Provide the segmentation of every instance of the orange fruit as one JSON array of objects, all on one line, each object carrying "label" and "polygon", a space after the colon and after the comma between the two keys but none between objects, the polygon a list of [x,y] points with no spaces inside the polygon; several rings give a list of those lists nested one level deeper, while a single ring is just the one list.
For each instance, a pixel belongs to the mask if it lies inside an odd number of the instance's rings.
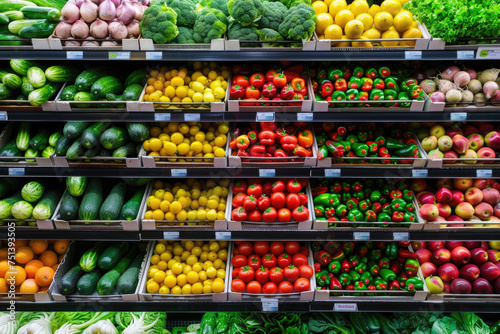
[{"label": "orange fruit", "polygon": [[59,265],[60,264],[57,264],[51,267],[54,271],[54,273],[57,269]]},{"label": "orange fruit", "polygon": [[20,288],[20,292],[23,293],[36,293],[39,291],[39,287],[34,279],[30,278],[31,279],[27,279],[21,284]]},{"label": "orange fruit", "polygon": [[4,278],[5,277],[5,273],[8,271],[10,266],[9,265],[8,260],[1,260],[0,263],[0,278]]},{"label": "orange fruit", "polygon": [[39,287],[39,291],[38,292],[40,293],[49,291],[48,290],[49,286],[44,286],[46,287]]},{"label": "orange fruit", "polygon": [[32,260],[27,263],[26,264],[24,268],[26,272],[28,278],[34,278],[37,270],[45,265],[39,260]]},{"label": "orange fruit", "polygon": [[58,259],[58,263],[62,263],[61,262],[64,256],[64,254],[60,254],[62,255],[59,255]]},{"label": "orange fruit", "polygon": [[5,273],[5,278],[9,284],[11,280],[15,279],[15,286],[19,286],[20,285],[25,281],[26,277],[26,272],[23,268],[19,266],[16,266],[12,269],[8,268],[10,269]]},{"label": "orange fruit", "polygon": [[34,255],[33,250],[29,247],[24,246],[17,249],[15,256],[15,259],[17,263],[21,264],[25,264],[30,261],[34,258]]},{"label": "orange fruit", "polygon": [[16,252],[18,248],[25,246],[27,246],[29,241],[27,240],[16,240],[15,242],[15,246]]},{"label": "orange fruit", "polygon": [[153,87],[157,90],[161,90],[165,87],[163,87],[163,82],[159,80],[157,80],[153,85]]},{"label": "orange fruit", "polygon": [[46,240],[31,240],[28,245],[33,251],[33,253],[37,255],[42,253],[48,249],[48,241]]},{"label": "orange fruit", "polygon": [[5,293],[9,291],[9,287],[7,283],[7,280],[4,278],[0,278],[0,293]]},{"label": "orange fruit", "polygon": [[40,286],[49,286],[51,283],[53,279],[54,274],[54,270],[51,267],[45,266],[37,270],[36,274],[35,275],[35,279],[36,283]]},{"label": "orange fruit", "polygon": [[0,260],[3,260],[8,258],[8,249],[6,248],[1,248],[0,251]]},{"label": "orange fruit", "polygon": [[39,260],[42,261],[45,266],[52,266],[58,263],[58,258],[57,254],[53,251],[49,250],[47,250],[39,256]]},{"label": "orange fruit", "polygon": [[70,242],[69,240],[57,240],[54,244],[53,248],[56,253],[61,255],[66,253],[68,247]]}]

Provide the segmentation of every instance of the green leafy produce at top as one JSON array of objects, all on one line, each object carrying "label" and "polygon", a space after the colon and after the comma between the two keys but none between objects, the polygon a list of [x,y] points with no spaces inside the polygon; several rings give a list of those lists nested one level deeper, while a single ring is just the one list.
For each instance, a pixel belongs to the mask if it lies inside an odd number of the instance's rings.
[{"label": "green leafy produce at top", "polygon": [[198,4],[200,7],[204,7],[217,9],[222,11],[223,12],[225,16],[229,16],[229,13],[227,4],[227,0],[200,0]]},{"label": "green leafy produce at top", "polygon": [[167,3],[168,7],[173,9],[177,14],[177,24],[180,26],[193,26],[196,20],[197,16],[196,7],[194,3],[190,0],[168,0]]},{"label": "green leafy produce at top", "polygon": [[204,8],[199,14],[194,26],[194,32],[193,37],[196,43],[210,43],[212,39],[217,39],[223,36],[227,29],[227,18],[222,11],[212,8]]},{"label": "green leafy produce at top", "polygon": [[263,2],[264,9],[264,13],[259,22],[258,23],[260,29],[269,28],[277,31],[279,29],[279,25],[283,22],[285,15],[287,11],[287,7],[280,2]]},{"label": "green leafy produce at top", "polygon": [[233,23],[227,33],[228,39],[246,40],[255,41],[259,40],[257,33],[257,29],[254,25],[246,26],[242,26],[242,25],[238,23]]},{"label": "green leafy produce at top", "polygon": [[171,43],[178,44],[194,44],[195,42],[193,35],[194,35],[194,31],[193,28],[180,26],[181,27],[178,27],[179,32],[175,39]]},{"label": "green leafy produce at top", "polygon": [[283,40],[283,37],[275,30],[267,28],[265,28],[257,31],[257,35],[258,35],[260,41],[276,41]]},{"label": "green leafy produce at top", "polygon": [[311,0],[280,0],[281,4],[282,3],[289,9],[298,5],[302,3],[306,4],[307,6],[311,6]]},{"label": "green leafy produce at top", "polygon": [[259,0],[229,0],[227,4],[230,16],[236,21],[240,23],[244,26],[250,25],[256,21],[256,20],[261,18],[264,13],[264,8],[263,3]]},{"label": "green leafy produce at top", "polygon": [[164,44],[173,40],[178,35],[177,20],[177,13],[171,8],[170,8],[165,4],[159,1],[156,1],[151,4],[149,8],[145,10],[139,25],[141,33],[144,38],[149,38],[158,44]]},{"label": "green leafy produce at top", "polygon": [[302,3],[288,10],[285,16],[284,20],[280,25],[278,31],[285,39],[294,40],[300,40],[307,39],[311,38],[314,32],[317,21],[314,9]]}]

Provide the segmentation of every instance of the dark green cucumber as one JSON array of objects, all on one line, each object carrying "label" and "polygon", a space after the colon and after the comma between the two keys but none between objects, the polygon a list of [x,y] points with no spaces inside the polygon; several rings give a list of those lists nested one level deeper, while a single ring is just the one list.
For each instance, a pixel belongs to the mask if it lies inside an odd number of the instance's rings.
[{"label": "dark green cucumber", "polygon": [[49,20],[43,20],[43,22],[37,22],[31,25],[23,27],[18,34],[21,38],[31,39],[29,38],[46,38],[50,36],[53,32],[57,24]]},{"label": "dark green cucumber", "polygon": [[124,145],[129,140],[127,132],[123,127],[112,127],[103,132],[100,138],[100,142],[103,147],[107,149],[113,150],[118,148]]},{"label": "dark green cucumber", "polygon": [[59,215],[61,219],[66,220],[64,221],[74,220],[78,217],[78,213],[79,205],[78,200],[74,197],[68,192],[65,192],[64,196],[63,196],[61,204],[59,208]]},{"label": "dark green cucumber", "polygon": [[94,246],[85,252],[80,259],[79,263],[79,267],[85,272],[90,272],[94,270],[97,266],[97,261],[101,254],[106,248],[107,247],[107,243],[99,242],[97,242]]},{"label": "dark green cucumber", "polygon": [[103,148],[101,148],[101,150],[99,152],[98,156],[103,157],[110,157],[112,155],[113,151]]},{"label": "dark green cucumber", "polygon": [[137,287],[139,279],[139,275],[141,267],[144,257],[142,254],[138,254],[134,259],[127,270],[122,274],[118,280],[116,287],[117,293],[121,295],[126,294],[133,294]]},{"label": "dark green cucumber", "polygon": [[142,92],[143,88],[144,87],[139,85],[135,84],[125,88],[122,95],[118,95],[111,93],[106,94],[106,99],[110,101],[137,101],[139,98]]},{"label": "dark green cucumber", "polygon": [[44,150],[49,144],[49,136],[50,136],[48,131],[46,128],[42,127],[38,131],[36,135],[32,138],[31,139],[29,143],[29,146],[39,151]]},{"label": "dark green cucumber", "polygon": [[29,94],[35,90],[35,87],[30,83],[28,78],[27,76],[23,76],[22,79],[21,91],[25,96],[29,96]]},{"label": "dark green cucumber", "polygon": [[[113,152],[113,157],[116,157],[125,158],[134,156],[136,152],[136,144],[131,142],[117,149]],[[118,162],[123,162],[123,160],[115,160]]]},{"label": "dark green cucumber", "polygon": [[78,138],[78,139],[74,141],[68,149],[66,153],[66,155],[67,159],[72,160],[74,160],[78,158],[83,152],[83,147],[81,144],[80,138]]},{"label": "dark green cucumber", "polygon": [[75,139],[79,137],[83,133],[85,129],[91,125],[93,123],[87,122],[71,121],[73,122],[67,122],[64,127],[63,130],[63,135],[71,139]]},{"label": "dark green cucumber", "polygon": [[4,84],[2,83],[0,83],[0,100],[4,100],[9,98],[11,96],[12,92],[12,90]]},{"label": "dark green cucumber", "polygon": [[104,251],[101,255],[98,260],[98,268],[106,272],[112,269],[120,260],[123,255],[128,251],[129,247],[129,243],[125,241],[121,242],[115,242]]},{"label": "dark green cucumber", "polygon": [[101,147],[97,146],[96,147],[90,148],[84,151],[82,154],[83,157],[90,158],[95,157],[99,152]]},{"label": "dark green cucumber", "polygon": [[142,143],[149,138],[149,127],[144,123],[127,123],[126,126],[127,132],[131,140],[138,143]]},{"label": "dark green cucumber", "polygon": [[[93,101],[94,99],[93,94],[92,94],[88,92],[77,92],[74,97],[74,101]],[[92,108],[93,105],[89,103],[77,103],[74,105],[78,108]]]},{"label": "dark green cucumber", "polygon": [[30,19],[47,19],[53,21],[58,21],[61,15],[60,11],[58,9],[51,7],[26,6],[26,7],[21,8],[20,12],[27,18]]},{"label": "dark green cucumber", "polygon": [[90,272],[84,274],[78,281],[76,286],[77,290],[80,295],[92,295],[96,289],[98,281],[102,277],[103,273],[97,268],[96,268]]},{"label": "dark green cucumber", "polygon": [[93,178],[88,181],[88,184],[79,209],[79,220],[97,220],[99,216],[99,211],[103,202],[103,188],[102,183],[100,179]]},{"label": "dark green cucumber", "polygon": [[80,267],[79,265],[76,265],[67,272],[63,277],[58,285],[59,292],[63,295],[71,295],[75,294],[76,290],[77,283],[82,276],[83,276],[84,272]]},{"label": "dark green cucumber", "polygon": [[123,86],[121,82],[118,78],[111,76],[106,76],[97,80],[91,87],[90,92],[94,95],[94,99],[98,100],[99,99],[106,97],[106,94],[121,94],[123,91]]},{"label": "dark green cucumber", "polygon": [[7,143],[0,151],[0,156],[5,157],[14,157],[23,156],[23,154],[21,150],[20,151],[16,144],[16,139],[13,139]]},{"label": "dark green cucumber", "polygon": [[104,275],[99,281],[97,286],[97,290],[99,295],[108,295],[113,294],[118,281],[120,276],[126,271],[130,265],[137,252],[137,246],[133,245],[125,255],[118,263],[115,267]]},{"label": "dark green cucumber", "polygon": [[143,87],[149,76],[149,74],[146,70],[142,69],[138,69],[129,74],[129,76],[125,79],[124,86],[128,87],[134,84],[141,85],[139,86]]},{"label": "dark green cucumber", "polygon": [[58,140],[55,147],[55,154],[58,156],[65,156],[73,140],[65,136],[61,136]]},{"label": "dark green cucumber", "polygon": [[129,201],[126,202],[122,209],[120,213],[120,218],[128,221],[136,219],[141,205],[143,196],[144,196],[145,189],[143,186],[142,189],[137,191],[132,197]]},{"label": "dark green cucumber", "polygon": [[7,74],[3,77],[2,82],[4,84],[11,89],[16,90],[22,87],[22,79],[18,75],[13,73],[8,73],[10,74]]},{"label": "dark green cucumber", "polygon": [[113,71],[106,68],[100,67],[98,68],[94,68],[88,69],[79,74],[75,80],[75,84],[79,92],[83,91],[88,92],[93,84],[99,79],[105,76],[112,75]]},{"label": "dark green cucumber", "polygon": [[124,199],[127,188],[126,184],[124,182],[120,182],[114,186],[100,208],[99,215],[99,220],[118,220],[120,215],[120,211],[123,207]]},{"label": "dark green cucumber", "polygon": [[108,127],[112,126],[110,122],[97,122],[92,125],[85,130],[82,134],[81,139],[81,143],[83,147],[87,149],[99,146],[101,133],[102,134]]},{"label": "dark green cucumber", "polygon": [[61,100],[64,101],[74,101],[74,98],[77,92],[77,89],[75,85],[67,85],[69,86],[65,86],[61,92],[60,97]]}]

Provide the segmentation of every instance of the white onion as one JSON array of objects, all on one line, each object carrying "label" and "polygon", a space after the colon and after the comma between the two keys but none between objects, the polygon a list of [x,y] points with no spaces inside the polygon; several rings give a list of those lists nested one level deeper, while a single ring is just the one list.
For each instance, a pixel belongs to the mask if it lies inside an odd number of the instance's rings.
[{"label": "white onion", "polygon": [[437,92],[433,92],[430,96],[431,101],[434,102],[445,102],[445,94],[440,91],[435,91]]},{"label": "white onion", "polygon": [[448,80],[439,80],[439,84],[438,87],[441,92],[445,94],[450,90],[454,88],[454,86],[452,82]]},{"label": "white onion", "polygon": [[481,74],[478,78],[483,84],[489,81],[496,81],[498,77],[500,70],[498,69],[493,68],[491,69],[485,70],[481,72]]},{"label": "white onion", "polygon": [[99,39],[103,39],[107,37],[108,37],[109,33],[108,32],[108,23],[100,19],[95,20],[90,26],[90,33],[94,38]]},{"label": "white onion", "polygon": [[464,71],[459,71],[454,75],[453,80],[459,87],[464,87],[470,82],[471,78],[468,72]]},{"label": "white onion", "polygon": [[429,94],[435,91],[436,89],[436,85],[434,81],[429,79],[425,79],[427,80],[424,80],[419,84],[426,94]]},{"label": "white onion", "polygon": [[477,106],[484,106],[487,100],[484,94],[482,93],[478,93],[474,95],[474,100],[472,101],[476,103],[474,104]]},{"label": "white onion", "polygon": [[117,8],[117,19],[125,24],[125,25],[131,22],[134,18],[136,14],[134,7],[131,5],[130,1],[126,0],[123,0],[121,4]]},{"label": "white onion", "polygon": [[96,20],[98,16],[98,7],[95,3],[90,0],[84,0],[80,8],[80,15],[83,20],[88,23],[90,23]]},{"label": "white onion", "polygon": [[89,28],[87,24],[82,19],[78,19],[73,25],[71,29],[71,33],[72,37],[80,39],[84,39],[88,37],[89,35]]},{"label": "white onion", "polygon": [[460,69],[456,66],[449,66],[441,73],[441,77],[447,80],[449,80],[451,81],[456,73],[460,71]]},{"label": "white onion", "polygon": [[483,86],[483,93],[484,93],[486,98],[489,99],[497,94],[499,88],[498,84],[494,81],[487,81]]},{"label": "white onion", "polygon": [[66,39],[70,37],[71,35],[71,31],[72,25],[69,23],[62,21],[56,26],[56,27],[54,30],[54,35],[59,38],[64,39]]},{"label": "white onion", "polygon": [[469,90],[465,90],[461,92],[462,98],[461,102],[472,102],[474,97],[474,94]]},{"label": "white onion", "polygon": [[104,0],[99,6],[99,18],[106,21],[110,21],[116,18],[116,14],[117,12],[116,8],[114,4],[111,0]]},{"label": "white onion", "polygon": [[64,22],[71,23],[75,22],[76,21],[80,18],[80,10],[76,4],[68,2],[64,6],[61,11],[61,16]]},{"label": "white onion", "polygon": [[467,86],[468,90],[469,90],[474,94],[475,94],[479,93],[482,89],[482,85],[480,81],[476,79],[474,79],[470,81]]},{"label": "white onion", "polygon": [[452,103],[456,103],[461,101],[462,100],[462,96],[461,92],[456,89],[450,89],[446,94],[446,101]]},{"label": "white onion", "polygon": [[121,22],[119,21],[114,21],[116,22],[111,22],[108,26],[108,30],[110,34],[110,37],[114,39],[126,39],[128,35],[127,27]]}]

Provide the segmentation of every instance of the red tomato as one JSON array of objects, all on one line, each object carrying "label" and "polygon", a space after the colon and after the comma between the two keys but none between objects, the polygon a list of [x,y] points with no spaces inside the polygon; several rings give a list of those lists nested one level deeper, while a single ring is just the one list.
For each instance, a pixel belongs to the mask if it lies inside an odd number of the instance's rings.
[{"label": "red tomato", "polygon": [[290,266],[292,263],[292,257],[285,253],[284,253],[279,256],[277,261],[278,265],[280,268],[284,268]]},{"label": "red tomato", "polygon": [[265,196],[270,196],[272,194],[273,184],[272,182],[268,181],[269,182],[265,182],[263,186],[263,194],[267,195]]},{"label": "red tomato", "polygon": [[260,283],[257,281],[252,281],[247,284],[246,289],[248,293],[252,293],[257,294],[261,292],[262,291],[262,287]]},{"label": "red tomato", "polygon": [[239,252],[241,254],[247,257],[248,257],[254,253],[253,250],[253,245],[251,242],[245,241],[238,246]]},{"label": "red tomato", "polygon": [[289,210],[293,210],[301,205],[300,195],[293,193],[289,193],[286,198],[286,206]]},{"label": "red tomato", "polygon": [[303,278],[298,278],[294,283],[294,288],[296,292],[301,292],[310,290],[310,283],[309,279]]},{"label": "red tomato", "polygon": [[234,249],[233,247],[232,254],[234,256],[239,254],[239,251],[237,247],[235,247]]},{"label": "red tomato", "polygon": [[232,278],[234,279],[238,278],[238,273],[239,275],[240,268],[233,268],[232,274]]},{"label": "red tomato", "polygon": [[294,256],[295,254],[299,253],[300,249],[300,243],[296,241],[289,241],[285,243],[285,252],[291,256]]},{"label": "red tomato", "polygon": [[[309,217],[309,210],[304,206],[299,206],[293,210],[292,215],[293,219],[299,222],[304,221],[306,221]],[[272,203],[272,199],[271,197],[271,201]]]},{"label": "red tomato", "polygon": [[264,222],[272,222],[276,221],[278,214],[275,208],[274,207],[270,207],[264,211],[262,217]]},{"label": "red tomato", "polygon": [[275,255],[277,256],[282,254],[284,251],[284,246],[283,242],[277,241],[272,241],[270,245],[270,252]]},{"label": "red tomato", "polygon": [[307,257],[309,256],[310,252],[308,247],[306,246],[301,246],[300,249],[299,253],[303,254]]},{"label": "red tomato", "polygon": [[287,281],[284,281],[280,283],[278,287],[278,290],[280,294],[285,294],[292,293],[293,291],[293,284]]},{"label": "red tomato", "polygon": [[283,271],[282,269],[278,267],[275,267],[270,270],[270,281],[276,283],[274,284],[278,284],[282,282],[283,280]]},{"label": "red tomato", "polygon": [[248,196],[246,196],[243,203],[243,206],[247,212],[251,212],[251,211],[256,209],[257,205],[257,198],[252,195]]},{"label": "red tomato", "polygon": [[247,195],[252,195],[256,198],[259,198],[262,194],[263,190],[261,185],[259,184],[251,184],[247,189]]},{"label": "red tomato", "polygon": [[234,78],[233,81],[234,84],[242,86],[244,88],[248,87],[250,84],[250,83],[247,77],[239,75]]},{"label": "red tomato", "polygon": [[254,269],[252,267],[245,265],[246,266],[242,267],[239,273],[239,280],[240,278],[243,282],[248,283],[254,279],[255,273]]},{"label": "red tomato", "polygon": [[266,78],[266,82],[272,82],[274,77],[278,72],[274,69],[270,69],[272,70],[267,71],[265,77]]},{"label": "red tomato", "polygon": [[265,75],[262,73],[256,73],[252,75],[249,80],[251,85],[255,86],[257,88],[262,88],[265,82]]},{"label": "red tomato", "polygon": [[272,187],[272,191],[273,193],[278,192],[284,192],[286,188],[285,183],[283,181],[279,180],[275,182]]},{"label": "red tomato", "polygon": [[271,206],[271,202],[270,198],[263,194],[263,195],[260,196],[257,202],[257,207],[260,212],[263,212]]},{"label": "red tomato", "polygon": [[252,85],[251,85],[245,88],[245,96],[246,98],[259,99],[261,95],[259,89]]},{"label": "red tomato", "polygon": [[276,284],[277,283],[272,282],[268,282],[264,285],[263,289],[263,293],[266,294],[275,294],[278,292],[278,288]]},{"label": "red tomato", "polygon": [[242,267],[247,265],[248,261],[246,256],[239,254],[240,255],[235,255],[231,260],[233,267],[238,268]]},{"label": "red tomato", "polygon": [[255,271],[261,267],[261,261],[260,257],[254,254],[255,255],[251,255],[248,259],[248,266],[252,267]]},{"label": "red tomato", "polygon": [[314,271],[312,267],[308,265],[303,265],[299,267],[299,276],[302,278],[310,279],[314,274]]},{"label": "red tomato", "polygon": [[232,202],[233,207],[237,208],[238,207],[242,207],[245,199],[247,196],[244,194],[238,194],[233,197]]},{"label": "red tomato", "polygon": [[308,265],[308,259],[304,254],[298,253],[292,257],[292,262],[294,266],[299,267],[303,265]]},{"label": "red tomato", "polygon": [[248,220],[254,222],[261,222],[262,220],[262,215],[258,209],[251,211],[248,215]]},{"label": "red tomato", "polygon": [[302,178],[297,180],[301,185],[303,189],[307,187],[308,181],[308,179]]},{"label": "red tomato", "polygon": [[289,180],[287,184],[286,188],[289,193],[294,193],[298,194],[301,191],[302,187],[300,183],[296,180]]},{"label": "red tomato", "polygon": [[242,207],[238,207],[231,211],[231,219],[235,221],[244,221],[246,220],[248,215],[247,214],[246,210]]},{"label": "red tomato", "polygon": [[270,269],[276,267],[277,263],[277,259],[275,255],[269,253],[262,257],[262,267]]},{"label": "red tomato", "polygon": [[244,181],[235,181],[232,187],[232,190],[233,194],[244,193],[246,193],[247,187],[247,183]]},{"label": "red tomato", "polygon": [[269,243],[266,241],[257,241],[255,242],[254,243],[254,250],[255,254],[256,254],[262,257],[262,256],[266,255],[269,251]]},{"label": "red tomato", "polygon": [[292,283],[296,281],[299,277],[299,268],[292,265],[288,266],[289,267],[284,268],[284,279]]},{"label": "red tomato", "polygon": [[289,209],[285,208],[280,208],[278,212],[278,221],[281,222],[290,222],[291,220],[291,212]]},{"label": "red tomato", "polygon": [[255,274],[255,279],[260,283],[263,285],[266,284],[269,280],[269,276],[270,272],[268,268],[266,268],[262,267],[258,269],[257,270]]},{"label": "red tomato", "polygon": [[279,209],[284,208],[286,203],[286,197],[284,193],[282,192],[276,192],[271,195],[271,204],[273,208]]},{"label": "red tomato", "polygon": [[299,193],[300,203],[302,205],[306,205],[308,201],[308,198],[306,194],[304,193]]},{"label": "red tomato", "polygon": [[245,291],[245,283],[240,279],[234,279],[231,283],[231,288],[233,292],[237,292],[240,293]]}]

